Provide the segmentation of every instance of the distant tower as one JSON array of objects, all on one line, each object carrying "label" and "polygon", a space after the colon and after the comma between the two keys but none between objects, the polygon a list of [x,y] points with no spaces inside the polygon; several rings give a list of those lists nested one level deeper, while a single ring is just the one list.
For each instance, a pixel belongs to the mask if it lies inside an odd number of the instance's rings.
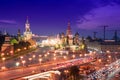
[{"label": "distant tower", "polygon": [[17,36],[21,36],[20,29],[18,29],[18,31]]},{"label": "distant tower", "polygon": [[18,31],[17,35],[18,41],[21,41],[21,33],[19,28]]},{"label": "distant tower", "polygon": [[6,28],[4,31],[4,35],[7,35]]},{"label": "distant tower", "polygon": [[26,32],[30,32],[30,26],[29,22],[28,17],[27,17],[25,25],[26,31]]},{"label": "distant tower", "polygon": [[24,36],[24,40],[28,40],[32,38],[32,33],[30,29],[30,24],[28,18],[28,16],[25,24],[25,29]]},{"label": "distant tower", "polygon": [[70,37],[68,38],[72,37],[72,33],[70,24],[70,20],[68,23],[67,31],[66,32],[66,36]]}]

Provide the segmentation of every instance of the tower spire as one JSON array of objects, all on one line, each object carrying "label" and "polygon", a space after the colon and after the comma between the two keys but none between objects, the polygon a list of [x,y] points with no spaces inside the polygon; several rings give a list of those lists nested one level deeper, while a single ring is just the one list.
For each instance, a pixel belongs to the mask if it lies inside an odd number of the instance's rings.
[{"label": "tower spire", "polygon": [[29,23],[28,17],[27,15],[26,23]]},{"label": "tower spire", "polygon": [[70,25],[70,21],[68,21],[68,28],[67,26],[66,36],[68,36],[72,35],[71,26]]},{"label": "tower spire", "polygon": [[25,25],[25,29],[24,36],[24,40],[28,40],[32,38],[32,33],[30,29],[30,24],[28,19],[28,15],[26,21]]},{"label": "tower spire", "polygon": [[26,31],[26,32],[30,32],[30,26],[28,18],[28,15],[27,17],[25,25]]}]

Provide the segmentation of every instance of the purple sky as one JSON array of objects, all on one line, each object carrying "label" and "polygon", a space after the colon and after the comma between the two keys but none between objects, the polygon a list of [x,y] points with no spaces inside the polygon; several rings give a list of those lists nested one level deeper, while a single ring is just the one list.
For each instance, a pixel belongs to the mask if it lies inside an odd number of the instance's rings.
[{"label": "purple sky", "polygon": [[[24,27],[26,16],[29,16],[29,20],[31,25],[31,28],[32,32],[37,34],[44,35],[49,35],[56,34],[60,32],[64,32],[66,31],[68,19],[71,23],[71,27],[73,31],[74,34],[76,31],[80,33],[81,37],[82,36],[92,35],[93,33],[91,32],[96,31],[98,32],[98,36],[102,37],[103,34],[101,34],[103,29],[104,28],[100,26],[106,25],[111,26],[107,28],[112,30],[116,29],[120,29],[120,0],[58,0],[60,1],[56,0],[0,0],[0,30],[1,30],[7,29],[8,32],[12,34],[16,34],[17,33],[17,29],[20,28],[22,33],[25,30]],[[107,32],[108,34],[110,33],[108,32]],[[109,32],[112,33],[114,32]],[[86,32],[87,30],[87,34]]]}]

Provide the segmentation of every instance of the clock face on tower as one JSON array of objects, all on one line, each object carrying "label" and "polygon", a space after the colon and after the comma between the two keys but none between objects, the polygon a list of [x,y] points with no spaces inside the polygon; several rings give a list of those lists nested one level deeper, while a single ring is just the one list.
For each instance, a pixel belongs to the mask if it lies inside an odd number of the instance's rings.
[{"label": "clock face on tower", "polygon": [[26,25],[26,31],[30,31],[30,26],[27,22]]},{"label": "clock face on tower", "polygon": [[25,40],[28,40],[32,38],[32,32],[30,30],[30,25],[28,20],[27,18],[25,25],[26,32],[25,30],[24,35]]}]

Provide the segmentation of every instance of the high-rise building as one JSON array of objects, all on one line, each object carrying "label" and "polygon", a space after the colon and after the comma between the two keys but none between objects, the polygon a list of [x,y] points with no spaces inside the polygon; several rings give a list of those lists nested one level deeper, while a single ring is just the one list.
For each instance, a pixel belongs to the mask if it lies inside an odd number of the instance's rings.
[{"label": "high-rise building", "polygon": [[24,36],[24,40],[26,40],[26,41],[32,38],[32,33],[30,29],[30,24],[28,18],[28,16],[25,24],[25,29]]}]

